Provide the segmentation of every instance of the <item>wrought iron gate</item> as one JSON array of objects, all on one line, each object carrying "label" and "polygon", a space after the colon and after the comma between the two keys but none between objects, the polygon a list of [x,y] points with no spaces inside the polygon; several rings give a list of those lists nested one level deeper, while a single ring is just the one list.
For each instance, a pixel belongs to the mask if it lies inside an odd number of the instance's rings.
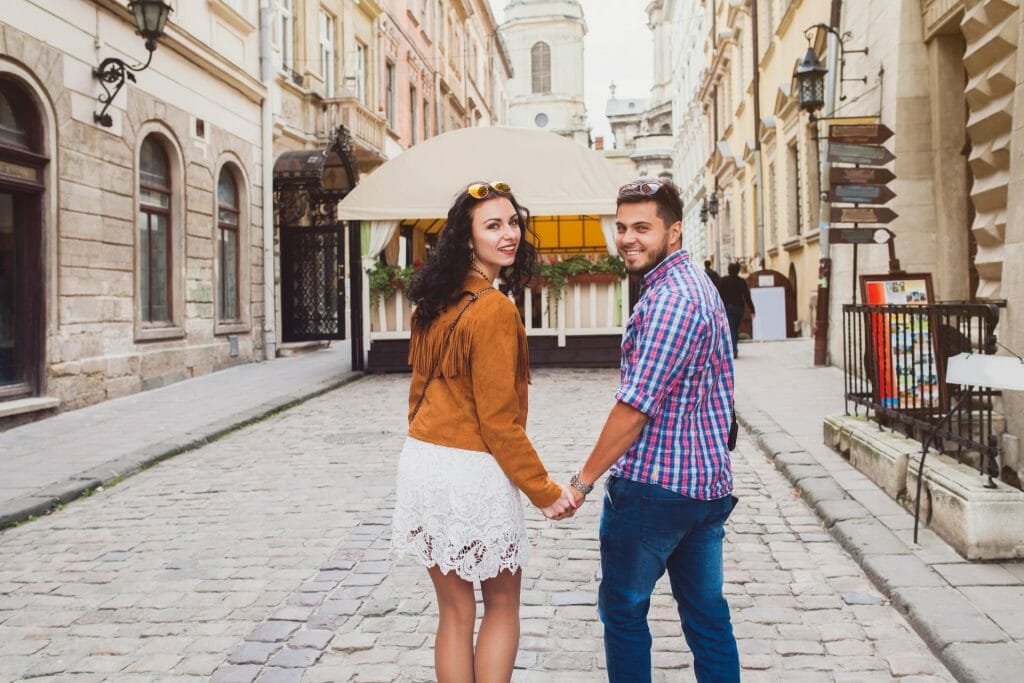
[{"label": "wrought iron gate", "polygon": [[281,276],[282,342],[341,339],[345,339],[345,293],[344,224],[316,227],[284,226],[281,232]]},{"label": "wrought iron gate", "polygon": [[325,148],[317,150],[298,150],[281,153],[274,164],[274,204],[276,229],[280,239],[282,342],[290,342],[345,339],[346,224],[337,220],[337,203],[355,186],[358,177],[349,134],[341,125],[331,133]]}]

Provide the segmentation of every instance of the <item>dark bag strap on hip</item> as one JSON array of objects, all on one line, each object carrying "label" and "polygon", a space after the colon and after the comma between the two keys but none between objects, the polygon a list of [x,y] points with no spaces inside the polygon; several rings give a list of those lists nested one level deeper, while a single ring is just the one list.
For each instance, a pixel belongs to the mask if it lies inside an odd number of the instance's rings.
[{"label": "dark bag strap on hip", "polygon": [[735,403],[731,404],[732,412],[730,427],[728,436],[727,445],[729,451],[733,451],[737,445],[738,433],[738,423],[736,417]]},{"label": "dark bag strap on hip", "polygon": [[494,287],[489,287],[472,294],[469,299],[463,306],[453,321],[448,327],[439,355],[435,358],[423,389],[413,410],[410,420],[410,424],[414,421],[421,407],[426,395],[427,390],[435,377],[437,368],[441,361],[457,325],[462,317],[470,306],[485,293],[494,290]]}]

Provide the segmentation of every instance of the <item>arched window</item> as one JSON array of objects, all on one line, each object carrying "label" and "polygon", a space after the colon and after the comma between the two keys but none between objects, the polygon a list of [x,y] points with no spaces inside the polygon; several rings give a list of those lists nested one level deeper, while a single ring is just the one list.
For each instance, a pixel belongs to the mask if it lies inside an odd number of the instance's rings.
[{"label": "arched window", "polygon": [[171,210],[171,181],[170,164],[165,147],[156,135],[150,135],[144,140],[140,152],[139,184],[140,188],[139,219],[140,309],[142,322],[168,323],[172,321],[171,298],[172,249]]},{"label": "arched window", "polygon": [[531,52],[532,92],[540,94],[546,94],[551,92],[551,80],[550,49],[549,45],[543,42],[538,42],[533,45]]},{"label": "arched window", "polygon": [[220,172],[217,191],[218,205],[218,256],[219,260],[218,283],[218,318],[222,321],[237,321],[240,317],[239,293],[240,251],[239,226],[240,222],[240,205],[238,188],[234,173],[226,165]]}]

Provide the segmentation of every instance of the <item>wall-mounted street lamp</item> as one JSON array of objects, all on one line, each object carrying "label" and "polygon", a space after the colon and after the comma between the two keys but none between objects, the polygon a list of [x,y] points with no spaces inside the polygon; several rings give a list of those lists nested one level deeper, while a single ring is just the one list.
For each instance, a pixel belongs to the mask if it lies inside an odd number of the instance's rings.
[{"label": "wall-mounted street lamp", "polygon": [[794,77],[797,83],[797,92],[798,104],[801,109],[807,112],[813,117],[825,104],[825,76],[828,70],[818,59],[813,46],[808,46],[805,56],[798,66],[794,73]]},{"label": "wall-mounted street lamp", "polygon": [[136,23],[137,33],[145,39],[145,46],[149,53],[149,59],[143,65],[130,65],[118,58],[112,57],[104,59],[97,68],[93,68],[93,74],[101,83],[105,93],[98,96],[98,101],[104,105],[101,111],[94,114],[94,121],[104,127],[112,127],[112,120],[107,110],[127,79],[136,82],[134,72],[144,71],[150,64],[159,39],[162,37],[167,20],[172,8],[165,0],[129,0],[128,7]]},{"label": "wall-mounted street lamp", "polygon": [[[823,30],[836,36],[839,50],[839,62],[840,90],[843,82],[856,81],[867,84],[867,77],[846,78],[844,74],[846,55],[855,53],[868,54],[868,48],[855,50],[846,48],[845,44],[853,35],[848,32],[841,34],[836,28],[823,23],[809,26],[804,32],[808,42],[808,48],[803,58],[795,70],[793,76],[797,84],[798,106],[812,117],[825,105],[825,77],[829,70],[819,60],[813,44],[812,32]],[[841,95],[839,99],[844,100],[845,96]]]},{"label": "wall-mounted street lamp", "polygon": [[716,193],[712,192],[711,195],[703,200],[700,210],[700,219],[702,223],[706,224],[709,216],[717,218],[719,206],[719,201]]}]

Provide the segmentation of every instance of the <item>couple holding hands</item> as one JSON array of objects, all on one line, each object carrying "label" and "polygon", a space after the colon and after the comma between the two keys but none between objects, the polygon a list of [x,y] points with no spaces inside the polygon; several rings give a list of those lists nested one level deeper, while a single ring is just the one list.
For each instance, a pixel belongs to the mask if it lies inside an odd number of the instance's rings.
[{"label": "couple holding hands", "polygon": [[[639,683],[651,680],[651,635],[646,619],[655,583],[667,571],[698,681],[739,681],[738,653],[723,589],[723,527],[735,503],[728,443],[733,407],[732,344],[726,312],[713,285],[681,246],[682,210],[678,189],[668,180],[643,179],[623,186],[618,192],[615,243],[629,273],[642,277],[643,288],[622,340],[621,379],[611,412],[590,455],[565,487],[553,482],[525,432],[530,373],[527,337],[517,309],[505,294],[521,292],[531,276],[538,255],[529,238],[529,215],[504,182],[474,183],[458,193],[436,247],[408,290],[415,306],[410,354],[409,434],[399,458],[392,544],[397,552],[409,552],[426,566],[438,599],[439,619],[435,643],[435,671],[440,683],[510,681],[518,648],[521,579],[529,548],[520,491],[551,520],[572,516],[607,470],[600,527],[601,574],[598,610],[602,623],[609,681]],[[484,611],[475,644],[476,582],[480,582]]]}]

